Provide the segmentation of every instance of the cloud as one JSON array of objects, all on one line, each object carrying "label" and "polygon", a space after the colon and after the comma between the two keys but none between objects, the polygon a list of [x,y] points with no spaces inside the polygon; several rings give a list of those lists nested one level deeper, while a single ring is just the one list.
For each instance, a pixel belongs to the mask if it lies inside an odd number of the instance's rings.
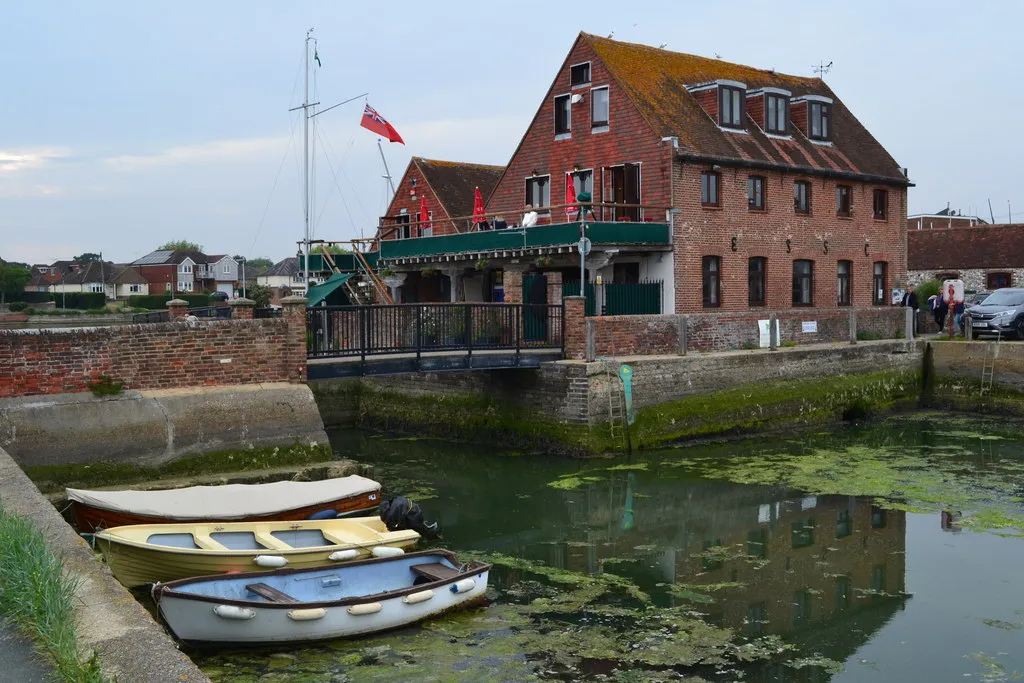
[{"label": "cloud", "polygon": [[19,150],[0,150],[0,173],[9,173],[26,170],[37,169],[45,165],[48,161],[69,156],[70,152],[65,148],[51,148],[25,149]]},{"label": "cloud", "polygon": [[129,170],[138,168],[183,165],[214,161],[232,161],[245,157],[266,155],[270,152],[281,152],[289,139],[284,137],[257,138],[217,140],[199,144],[173,147],[151,154],[139,155],[120,155],[104,159],[104,164],[113,168]]},{"label": "cloud", "polygon": [[51,185],[29,184],[0,184],[0,197],[11,199],[20,199],[53,198],[62,195],[66,191],[62,187]]}]

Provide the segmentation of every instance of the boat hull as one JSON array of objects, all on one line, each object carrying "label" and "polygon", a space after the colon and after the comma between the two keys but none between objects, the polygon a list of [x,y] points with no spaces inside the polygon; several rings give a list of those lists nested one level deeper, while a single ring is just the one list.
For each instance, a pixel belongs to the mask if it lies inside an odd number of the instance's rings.
[{"label": "boat hull", "polygon": [[[201,518],[177,519],[116,511],[99,508],[72,501],[72,511],[76,529],[81,533],[93,533],[99,530],[128,525],[164,523],[201,523],[223,521],[215,519]],[[340,515],[352,515],[376,510],[380,502],[380,494],[378,490],[323,503],[261,515],[241,517],[230,521],[252,522],[278,520],[283,521],[306,520],[318,513],[330,510]]]},{"label": "boat hull", "polygon": [[[386,548],[406,549],[416,544],[421,536],[413,530],[388,531],[379,518],[351,518],[352,519],[293,522],[227,523],[214,526],[179,524],[118,527],[99,532],[93,537],[114,577],[125,586],[131,588],[147,584],[209,575],[258,571],[276,566],[272,562],[283,560],[283,566],[290,568],[308,568],[373,557],[375,549]],[[210,541],[220,532],[254,532],[266,538],[273,532],[314,532],[321,531],[334,535],[333,540],[324,539],[329,544],[290,547],[279,542],[276,547],[261,546],[242,549],[232,549]],[[201,540],[205,547],[185,547],[159,544],[150,537],[152,533],[184,536]],[[341,551],[356,551],[344,553],[335,561],[330,556]],[[267,558],[273,558],[270,564],[265,564]]]},{"label": "boat hull", "polygon": [[[489,565],[481,565],[478,569],[461,573],[449,579],[416,586],[402,591],[370,595],[340,604],[336,602],[272,604],[264,602],[219,600],[215,597],[188,595],[159,585],[153,589],[161,615],[177,638],[193,644],[246,644],[251,645],[314,641],[358,636],[402,627],[484,601],[489,577]],[[423,554],[414,552],[405,558]],[[250,580],[259,581],[258,574]]]}]

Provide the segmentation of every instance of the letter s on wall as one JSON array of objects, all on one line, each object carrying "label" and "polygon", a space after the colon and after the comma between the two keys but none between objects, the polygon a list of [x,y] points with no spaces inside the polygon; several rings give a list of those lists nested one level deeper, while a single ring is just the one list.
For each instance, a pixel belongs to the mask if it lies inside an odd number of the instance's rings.
[{"label": "letter s on wall", "polygon": [[787,253],[791,253],[791,241],[790,239],[786,239],[785,244],[786,242],[786,251]]}]

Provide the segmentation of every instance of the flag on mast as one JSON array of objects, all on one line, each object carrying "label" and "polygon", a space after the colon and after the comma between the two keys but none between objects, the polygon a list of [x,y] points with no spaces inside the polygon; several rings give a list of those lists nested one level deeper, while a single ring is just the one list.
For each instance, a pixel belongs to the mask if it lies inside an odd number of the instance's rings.
[{"label": "flag on mast", "polygon": [[397,142],[404,145],[404,141],[395,128],[379,114],[368,103],[364,105],[364,110],[360,125],[365,128],[383,137],[385,137],[391,142]]},{"label": "flag on mast", "polygon": [[318,67],[322,67],[321,61],[318,55],[318,52],[316,48],[314,50],[314,58],[316,62]]}]

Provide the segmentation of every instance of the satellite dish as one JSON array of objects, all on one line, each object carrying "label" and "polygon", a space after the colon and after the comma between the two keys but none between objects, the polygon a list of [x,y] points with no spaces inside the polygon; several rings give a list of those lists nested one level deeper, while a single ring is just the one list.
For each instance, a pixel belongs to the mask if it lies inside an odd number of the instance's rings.
[{"label": "satellite dish", "polygon": [[570,99],[570,100],[572,104],[577,104],[583,101],[583,95],[578,93],[577,94],[573,94]]}]

